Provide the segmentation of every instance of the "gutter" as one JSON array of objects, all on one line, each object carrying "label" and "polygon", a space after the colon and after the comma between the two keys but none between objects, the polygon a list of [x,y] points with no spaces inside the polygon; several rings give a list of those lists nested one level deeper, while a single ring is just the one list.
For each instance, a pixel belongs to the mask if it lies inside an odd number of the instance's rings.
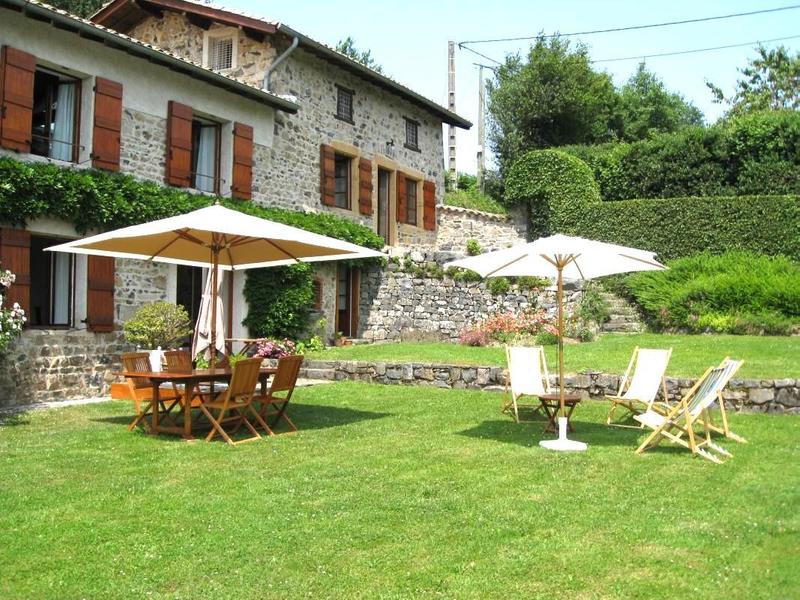
[{"label": "gutter", "polygon": [[266,69],[261,88],[266,91],[270,91],[270,78],[273,71],[284,61],[289,57],[299,45],[300,40],[298,36],[294,36],[291,46],[269,65]]},{"label": "gutter", "polygon": [[110,48],[123,51],[145,60],[204,81],[210,84],[289,113],[296,113],[299,108],[297,104],[268,92],[227,77],[164,52],[102,27],[43,5],[25,0],[0,0],[0,6],[19,11],[26,17],[49,23],[54,27],[75,33],[83,38],[100,43]]}]

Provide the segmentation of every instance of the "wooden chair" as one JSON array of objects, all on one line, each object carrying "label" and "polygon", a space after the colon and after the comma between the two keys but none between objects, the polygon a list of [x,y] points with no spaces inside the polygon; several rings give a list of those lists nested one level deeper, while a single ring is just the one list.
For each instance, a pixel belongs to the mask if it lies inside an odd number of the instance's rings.
[{"label": "wooden chair", "polygon": [[522,422],[519,417],[519,408],[525,408],[536,412],[542,409],[541,403],[537,404],[519,404],[518,399],[525,396],[538,398],[541,394],[550,394],[551,390],[543,346],[534,347],[506,347],[507,368],[505,380],[505,400],[501,410],[502,414],[510,411],[516,423]]},{"label": "wooden chair", "polygon": [[[260,404],[259,413],[265,424],[266,430],[270,435],[274,435],[272,429],[282,418],[295,433],[297,428],[286,413],[287,408],[296,385],[300,368],[304,359],[303,355],[291,355],[279,359],[277,369],[267,393],[254,398],[254,402]],[[271,422],[268,426],[266,422],[271,417]]]},{"label": "wooden chair", "polygon": [[[258,380],[260,368],[262,362],[262,358],[243,359],[235,365],[229,387],[215,397],[205,398],[200,406],[201,411],[211,423],[212,429],[206,438],[206,442],[210,442],[216,435],[220,435],[230,446],[262,438],[248,418],[250,414],[265,430],[269,430],[266,424],[252,406],[252,402]],[[231,434],[235,434],[243,424],[253,436],[235,442],[222,426],[226,423],[235,423]],[[216,417],[211,413],[215,408],[218,412]]]},{"label": "wooden chair", "polygon": [[656,407],[655,402],[660,388],[663,396],[663,407],[668,410],[668,399],[665,377],[665,372],[671,356],[672,348],[666,349],[647,349],[635,347],[627,369],[621,381],[617,394],[605,397],[612,402],[607,418],[607,424],[611,426],[633,428],[640,428],[644,425],[631,425],[613,421],[615,411],[621,407],[627,412],[627,417],[631,417]]},{"label": "wooden chair", "polygon": [[[707,429],[740,443],[747,443],[747,440],[740,436],[730,430],[725,404],[722,395],[722,388],[718,391],[717,398],[722,424],[721,426],[717,426],[713,421],[710,414],[706,410],[705,418],[705,422]],[[737,361],[729,357],[725,357],[718,367],[733,370],[728,380],[730,380],[732,376],[740,367],[743,361]]]},{"label": "wooden chair", "polygon": [[[712,429],[709,425],[708,408],[717,400],[721,398],[721,393],[735,372],[740,368],[742,361],[729,360],[719,367],[710,367],[681,400],[681,401],[664,415],[652,409],[633,417],[653,431],[637,449],[637,454],[654,447],[665,438],[689,449],[692,453],[717,463],[723,462],[719,456],[732,457],[729,452],[712,441],[711,436]],[[702,435],[694,430],[697,424],[703,425]]]},{"label": "wooden chair", "polygon": [[[124,393],[133,403],[137,416],[129,426],[129,430],[134,429],[153,409],[153,395],[151,382],[145,378],[137,377],[133,378],[126,378],[125,384],[128,389]],[[159,394],[159,416],[171,420],[170,411],[180,402],[181,394],[170,384],[161,384]],[[145,352],[121,354],[121,361],[125,371],[133,373],[146,373],[152,370],[149,360],[149,354]]]},{"label": "wooden chair", "polygon": [[[190,352],[184,350],[173,350],[164,352],[167,371],[172,372],[191,372],[193,369]],[[184,405],[189,401],[192,408],[198,408],[201,402],[201,394],[203,390],[203,385],[195,386],[192,389],[186,390],[184,384],[175,384],[176,391],[181,395],[181,404]],[[208,392],[207,385],[205,392]]]}]

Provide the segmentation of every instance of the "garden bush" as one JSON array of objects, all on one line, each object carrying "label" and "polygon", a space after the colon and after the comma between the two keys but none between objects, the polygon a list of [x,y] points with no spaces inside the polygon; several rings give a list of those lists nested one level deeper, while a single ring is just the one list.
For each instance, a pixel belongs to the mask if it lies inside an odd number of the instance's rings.
[{"label": "garden bush", "polygon": [[493,343],[502,344],[512,343],[521,338],[528,340],[537,340],[541,338],[543,341],[538,343],[550,343],[557,335],[558,331],[543,310],[530,309],[517,314],[511,312],[497,313],[472,326],[465,328],[460,335],[460,343],[472,346],[485,346]]},{"label": "garden bush", "polygon": [[632,299],[638,304],[650,325],[659,330],[745,334],[788,334],[800,327],[800,265],[784,257],[771,257],[745,252],[731,252],[718,256],[702,254],[669,262],[669,270],[639,273],[624,278],[622,285]]},{"label": "garden bush", "polygon": [[262,338],[300,338],[306,331],[314,298],[312,268],[308,263],[283,267],[249,270],[244,289],[244,295],[248,302],[248,314],[242,323],[247,326],[252,337]]}]

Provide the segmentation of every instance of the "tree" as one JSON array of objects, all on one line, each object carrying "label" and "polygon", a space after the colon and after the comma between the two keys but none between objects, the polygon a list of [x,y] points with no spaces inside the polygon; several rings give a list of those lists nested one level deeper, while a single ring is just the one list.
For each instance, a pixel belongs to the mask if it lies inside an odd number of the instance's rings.
[{"label": "tree", "polygon": [[540,37],[530,49],[526,59],[517,54],[507,56],[505,63],[497,69],[494,80],[487,84],[490,143],[503,173],[526,150],[573,144],[599,143],[615,138],[618,95],[608,74],[595,72],[590,65],[587,47],[581,43],[572,48],[569,41],[558,38],[547,39]]},{"label": "tree", "polygon": [[705,82],[714,96],[715,102],[728,105],[727,115],[731,116],[758,110],[800,109],[800,51],[792,56],[789,50],[782,45],[770,51],[760,45],[756,50],[758,56],[750,60],[747,67],[738,71],[744,76],[737,82],[734,95],[727,98],[719,87],[709,82]]},{"label": "tree", "polygon": [[93,14],[103,6],[105,0],[49,0],[48,3],[53,6],[79,16],[86,18]]},{"label": "tree", "polygon": [[703,115],[701,111],[677,93],[668,91],[661,80],[653,73],[648,71],[643,61],[638,66],[636,71],[620,89],[620,115],[621,127],[620,136],[623,140],[632,141],[647,139],[656,133],[674,132],[684,127],[703,124]]},{"label": "tree", "polygon": [[370,50],[361,51],[356,48],[355,43],[352,37],[348,36],[345,40],[340,40],[336,45],[335,49],[339,52],[360,63],[379,73],[383,73],[382,67],[376,63],[371,54]]}]

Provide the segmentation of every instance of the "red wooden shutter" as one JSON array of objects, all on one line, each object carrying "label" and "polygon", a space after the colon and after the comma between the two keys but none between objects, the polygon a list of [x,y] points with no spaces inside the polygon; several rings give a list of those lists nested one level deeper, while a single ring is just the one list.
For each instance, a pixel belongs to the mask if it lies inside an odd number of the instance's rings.
[{"label": "red wooden shutter", "polygon": [[238,122],[233,125],[233,170],[232,197],[249,201],[252,197],[252,177],[253,155],[253,127]]},{"label": "red wooden shutter", "polygon": [[168,107],[167,142],[167,161],[166,178],[169,185],[180,187],[190,187],[191,183],[192,126],[193,113],[192,108],[174,101],[170,101]]},{"label": "red wooden shutter", "polygon": [[36,66],[35,56],[8,46],[4,46],[0,55],[0,100],[2,104],[2,118],[0,122],[0,146],[29,154],[31,142],[34,78]]},{"label": "red wooden shutter", "polygon": [[16,275],[16,280],[8,289],[5,306],[10,308],[16,301],[25,311],[30,312],[30,233],[26,230],[7,228],[0,228],[0,268],[9,270]]},{"label": "red wooden shutter", "polygon": [[333,147],[323,144],[320,147],[320,181],[321,201],[324,205],[331,206],[335,206],[335,153]]},{"label": "red wooden shutter", "polygon": [[357,338],[360,318],[360,270],[353,268],[350,271],[350,332],[348,336]]},{"label": "red wooden shutter", "polygon": [[359,210],[361,214],[369,215],[373,214],[372,197],[373,186],[372,181],[372,162],[362,157],[359,161]]},{"label": "red wooden shutter", "polygon": [[423,186],[423,225],[425,230],[430,230],[432,231],[436,229],[435,188],[435,183],[432,181],[424,181]]},{"label": "red wooden shutter", "polygon": [[406,191],[406,180],[404,174],[397,170],[396,175],[396,198],[397,218],[397,222],[405,223],[406,219],[406,202],[407,198]]},{"label": "red wooden shutter", "polygon": [[120,166],[120,149],[122,114],[122,105],[123,89],[122,84],[102,78],[97,77],[95,83],[95,96],[94,119],[92,147],[92,167],[113,171],[118,171]]},{"label": "red wooden shutter", "polygon": [[108,257],[88,256],[87,283],[87,327],[90,331],[99,332],[109,332],[114,330],[114,298],[115,262],[113,258]]}]

